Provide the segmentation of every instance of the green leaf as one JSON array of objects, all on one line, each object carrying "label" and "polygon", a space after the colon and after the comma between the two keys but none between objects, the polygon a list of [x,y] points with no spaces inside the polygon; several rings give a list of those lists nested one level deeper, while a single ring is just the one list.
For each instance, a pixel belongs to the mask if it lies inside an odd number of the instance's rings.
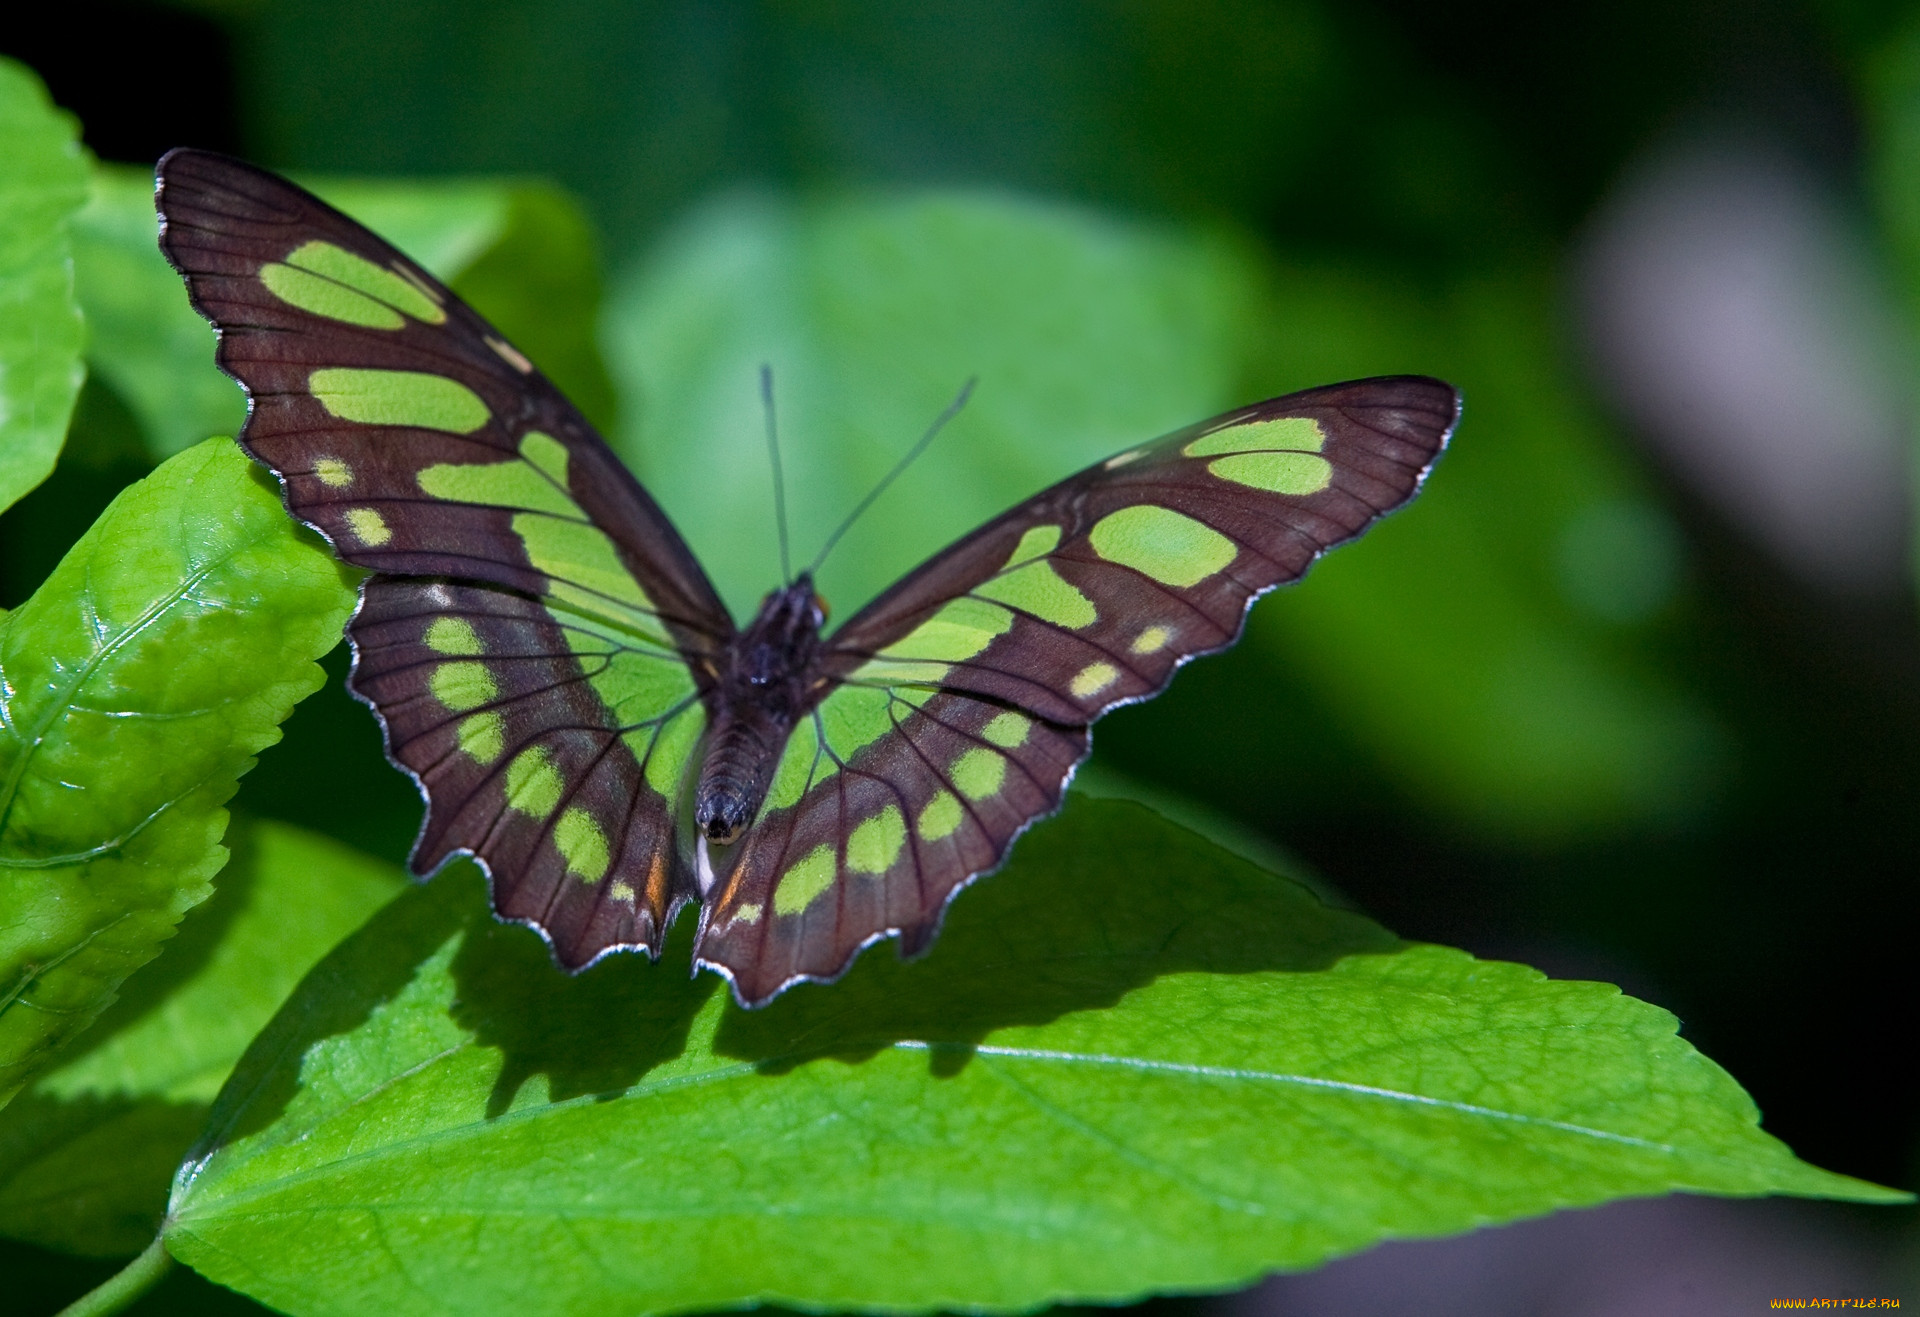
[{"label": "green leaf", "polygon": [[250,1041],[315,962],[406,884],[399,870],[320,837],[276,822],[242,822],[227,834],[233,855],[212,898],[189,913],[166,954],[129,979],[119,999],[81,1041],[84,1047],[34,1084],[0,1119],[0,1235],[83,1255],[136,1254],[151,1241],[164,1210],[172,1173],[203,1125],[212,1100]]},{"label": "green leaf", "polygon": [[797,568],[973,376],[981,382],[968,406],[894,490],[871,509],[829,561],[821,579],[827,597],[849,612],[930,553],[1044,485],[1123,447],[1232,405],[1256,267],[1232,243],[1120,222],[1070,208],[991,195],[931,194],[902,199],[828,198],[801,205],[738,197],[697,214],[618,289],[609,308],[607,350],[624,402],[617,446],[676,520],[734,611],[748,616],[779,573],[758,375],[761,362],[773,364]]},{"label": "green leaf", "polygon": [[[305,180],[323,197],[370,226],[471,300],[581,401],[611,415],[611,389],[592,342],[600,280],[590,231],[574,203],[548,186],[483,180],[407,182],[322,178]],[[181,281],[158,250],[151,172],[107,165],[95,172],[91,199],[74,224],[78,283],[91,328],[88,360],[139,419],[153,457],[160,459],[210,435],[235,432],[246,414],[241,390],[215,367],[212,328],[191,308]]]},{"label": "green leaf", "polygon": [[278,723],[323,680],[314,660],[334,645],[354,598],[350,574],[286,517],[271,482],[227,440],[212,440],[186,452],[120,495],[30,600],[0,622],[0,1101],[10,1097],[58,1046],[81,1031],[111,1002],[121,981],[156,954],[186,910],[205,899],[224,860],[225,803],[254,754],[279,738]]},{"label": "green leaf", "polygon": [[1628,1194],[1789,1193],[1896,1202],[1904,1196],[1806,1166],[1758,1128],[1754,1105],[1725,1073],[1676,1037],[1674,1017],[1598,983],[1562,982],[1439,947],[1409,945],[1129,803],[1082,800],[1023,842],[1009,868],[958,902],[935,952],[917,965],[871,952],[835,987],[801,987],[758,1013],[738,1011],[713,975],[687,980],[682,937],[659,966],[618,956],[574,979],[556,972],[533,934],[492,920],[475,872],[460,868],[393,903],[317,968],[247,1054],[216,1104],[203,1153],[184,1165],[170,1206],[168,1248],[210,1278],[293,1314],[654,1312],[780,1302],[811,1308],[1030,1308],[1055,1299],[1122,1300],[1153,1290],[1221,1288],[1401,1236],[1438,1234]]},{"label": "green leaf", "polygon": [[0,511],[45,479],[55,464],[84,375],[81,352],[84,328],[76,296],[67,221],[85,198],[86,164],[73,117],[54,108],[38,79],[22,65],[0,57]]}]

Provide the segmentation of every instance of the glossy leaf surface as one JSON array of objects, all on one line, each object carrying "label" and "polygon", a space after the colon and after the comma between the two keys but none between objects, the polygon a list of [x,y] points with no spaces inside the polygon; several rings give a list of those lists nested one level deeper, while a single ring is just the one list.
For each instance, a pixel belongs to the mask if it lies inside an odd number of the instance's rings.
[{"label": "glossy leaf surface", "polygon": [[351,575],[287,519],[271,483],[226,439],[192,448],[121,494],[31,599],[0,622],[0,1040],[0,1095],[10,1096],[56,1047],[78,1033],[112,1001],[120,982],[157,953],[185,911],[205,899],[224,860],[225,803],[254,754],[279,738],[278,724],[322,679],[314,660],[333,646],[353,600]]},{"label": "glossy leaf surface", "polygon": [[85,198],[86,163],[72,118],[53,107],[38,79],[20,64],[0,58],[0,511],[5,509],[52,471],[84,374],[80,355],[84,330],[75,297],[68,220]]},{"label": "glossy leaf surface", "polygon": [[954,912],[936,952],[917,965],[870,955],[833,989],[798,989],[759,1013],[733,1009],[719,983],[622,956],[571,980],[550,973],[536,938],[492,921],[475,874],[456,871],[395,902],[316,970],[245,1058],[216,1105],[203,1153],[185,1167],[172,1201],[169,1248],[208,1276],[292,1313],[668,1311],[775,1301],[826,1308],[1029,1307],[1056,1298],[1123,1299],[1151,1289],[1227,1287],[1270,1269],[1304,1267],[1390,1236],[1443,1233],[1574,1204],[1681,1189],[1889,1199],[1888,1192],[1804,1165],[1758,1128],[1755,1108],[1728,1076],[1675,1036],[1673,1016],[1600,984],[1550,981],[1530,969],[1402,942],[1128,803],[1078,801]]}]

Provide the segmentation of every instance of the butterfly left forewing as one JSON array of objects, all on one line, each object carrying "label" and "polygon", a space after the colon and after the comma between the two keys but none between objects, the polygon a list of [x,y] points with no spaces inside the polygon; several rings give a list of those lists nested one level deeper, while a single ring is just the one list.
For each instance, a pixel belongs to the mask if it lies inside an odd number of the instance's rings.
[{"label": "butterfly left forewing", "polygon": [[[1456,392],[1435,379],[1396,377],[1332,386],[1261,403],[1120,454],[1041,493],[931,559],[851,620],[831,641],[830,693],[821,704],[826,750],[803,728],[781,762],[789,788],[770,797],[761,825],[719,865],[698,954],[733,977],[744,1001],[760,1001],[796,978],[832,978],[873,938],[899,932],[911,950],[929,942],[948,898],[970,879],[999,865],[1025,825],[1057,807],[1073,770],[1089,747],[1089,724],[1111,708],[1159,693],[1182,662],[1234,643],[1251,602],[1413,496],[1444,445],[1459,413]],[[900,857],[881,875],[864,875],[827,842],[894,825],[873,822],[892,808],[905,824]],[[929,846],[910,809],[942,792],[964,805],[954,844]],[[796,791],[794,777],[831,749],[827,779]]]},{"label": "butterfly left forewing", "polygon": [[420,783],[429,811],[411,864],[426,875],[455,853],[471,852],[489,867],[497,909],[542,929],[562,963],[575,968],[618,946],[658,948],[669,912],[693,884],[672,820],[705,716],[699,695],[733,623],[676,530],[585,421],[528,360],[456,296],[375,235],[292,184],[243,163],[205,152],[175,151],[160,162],[158,194],[163,248],[219,334],[219,363],[245,387],[251,405],[240,443],[280,477],[290,512],[325,534],[345,561],[373,571],[349,633],[357,650],[352,688],[381,715],[391,757]]}]

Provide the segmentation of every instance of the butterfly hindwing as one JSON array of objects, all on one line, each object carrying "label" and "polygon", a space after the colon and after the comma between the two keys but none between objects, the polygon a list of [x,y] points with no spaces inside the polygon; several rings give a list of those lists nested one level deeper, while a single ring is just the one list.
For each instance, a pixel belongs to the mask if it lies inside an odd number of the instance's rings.
[{"label": "butterfly hindwing", "polygon": [[614,643],[573,616],[511,592],[461,583],[376,576],[366,583],[353,627],[357,656],[352,689],[382,713],[390,756],[412,773],[428,795],[428,810],[414,854],[416,871],[429,873],[457,853],[473,853],[489,863],[499,913],[543,930],[561,964],[575,969],[616,947],[658,947],[675,905],[690,892],[673,820],[705,721],[705,711],[685,666],[675,654]]},{"label": "butterfly hindwing", "polygon": [[885,932],[899,931],[910,953],[930,944],[946,902],[969,878],[994,867],[1029,822],[1057,809],[1068,778],[1089,747],[1087,728],[1056,726],[1011,709],[931,688],[846,684],[829,695],[790,739],[760,823],[735,846],[711,896],[699,944],[700,961],[726,971],[744,1002],[760,1003],[799,978],[831,979],[866,944]]},{"label": "butterfly hindwing", "polygon": [[[759,827],[717,865],[699,956],[732,976],[745,1001],[763,1000],[798,977],[833,978],[874,938],[899,933],[909,951],[929,942],[948,899],[971,878],[997,867],[1024,826],[1058,807],[1071,773],[1090,748],[1089,724],[1111,708],[1158,694],[1187,659],[1232,645],[1256,596],[1299,577],[1316,558],[1414,495],[1458,419],[1458,395],[1437,380],[1405,376],[1333,386],[1257,404],[1120,454],[1043,492],[928,560],[830,638],[832,690],[817,709],[823,738],[804,728],[789,745]],[[892,863],[877,875],[851,862],[862,828],[887,841]],[[933,832],[953,818],[955,830],[933,840],[921,820],[934,800]],[[825,781],[793,783],[826,763]]]},{"label": "butterfly hindwing", "polygon": [[584,420],[526,358],[447,289],[361,226],[276,176],[215,154],[177,150],[158,169],[163,248],[220,334],[219,363],[245,387],[251,405],[241,444],[280,477],[290,511],[326,535],[344,560],[373,571],[350,631],[357,654],[352,686],[383,718],[392,757],[421,783],[429,813],[411,863],[423,875],[463,850],[487,863],[500,913],[541,927],[563,963],[576,967],[619,945],[657,950],[667,915],[692,884],[673,830],[679,789],[705,717],[698,694],[734,625],[678,532]]}]

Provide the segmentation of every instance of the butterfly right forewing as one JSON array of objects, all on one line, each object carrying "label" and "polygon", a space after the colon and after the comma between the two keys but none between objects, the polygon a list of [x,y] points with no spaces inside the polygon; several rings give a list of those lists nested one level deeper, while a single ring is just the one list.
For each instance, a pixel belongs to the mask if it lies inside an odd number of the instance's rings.
[{"label": "butterfly right forewing", "polygon": [[744,1001],[762,1001],[798,978],[832,979],[874,938],[898,933],[911,951],[929,943],[948,899],[970,880],[1000,864],[1021,829],[1058,806],[1073,770],[1089,749],[1090,723],[1112,708],[1157,695],[1186,660],[1234,643],[1250,603],[1415,494],[1458,417],[1457,394],[1439,380],[1402,376],[1331,386],[1260,403],[1122,453],[1041,493],[930,559],[831,636],[826,670],[833,687],[789,746],[760,826],[724,863],[698,954],[733,977]]}]

